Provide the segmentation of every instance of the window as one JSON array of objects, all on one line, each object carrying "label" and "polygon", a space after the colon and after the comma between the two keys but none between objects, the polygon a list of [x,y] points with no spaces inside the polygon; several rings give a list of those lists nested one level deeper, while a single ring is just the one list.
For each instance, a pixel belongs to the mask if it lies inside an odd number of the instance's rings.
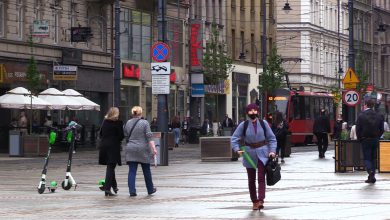
[{"label": "window", "polygon": [[0,0],[0,37],[3,37],[4,36],[4,32],[5,18],[5,11],[4,6],[5,8],[4,1],[2,0]]},{"label": "window", "polygon": [[168,18],[167,21],[167,38],[169,43],[168,43],[171,49],[171,52],[169,60],[170,60],[172,66],[183,66],[183,49],[184,45],[183,38],[183,24],[182,20]]},{"label": "window", "polygon": [[34,0],[34,8],[35,20],[41,20],[42,18],[42,13],[44,9],[42,2],[42,0]]},{"label": "window", "polygon": [[121,43],[121,57],[126,59],[133,60],[137,61],[150,62],[151,33],[152,30],[151,25],[151,14],[147,13],[136,10],[127,9],[123,8],[120,17],[121,22],[120,27],[120,32],[123,33],[120,37]]},{"label": "window", "polygon": [[231,47],[232,45],[232,52],[231,50],[232,59],[234,60],[236,59],[235,55],[236,49],[235,45],[236,46],[235,42],[236,44],[235,37],[235,31],[236,30],[232,29],[231,34],[232,42]]},{"label": "window", "polygon": [[17,12],[16,22],[17,30],[17,37],[20,39],[24,38],[23,37],[24,18],[24,9],[23,0],[17,0],[16,8]]}]

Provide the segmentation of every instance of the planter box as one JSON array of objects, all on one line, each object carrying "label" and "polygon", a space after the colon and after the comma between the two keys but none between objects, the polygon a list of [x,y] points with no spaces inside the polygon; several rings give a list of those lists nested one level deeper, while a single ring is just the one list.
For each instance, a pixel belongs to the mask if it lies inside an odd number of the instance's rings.
[{"label": "planter box", "polygon": [[362,150],[360,142],[359,142],[355,140],[335,140],[335,172],[352,172],[355,170],[364,170],[364,162]]},{"label": "planter box", "polygon": [[48,139],[47,135],[24,135],[23,138],[23,150],[24,156],[46,156],[48,149]]},{"label": "planter box", "polygon": [[231,137],[232,136],[221,136],[219,137],[200,137],[201,158],[202,161],[225,161],[236,160],[238,159],[238,155],[237,155],[232,151],[230,143]]},{"label": "planter box", "polygon": [[380,141],[379,146],[378,155],[379,153],[379,164],[378,168],[379,172],[390,172],[390,141]]}]

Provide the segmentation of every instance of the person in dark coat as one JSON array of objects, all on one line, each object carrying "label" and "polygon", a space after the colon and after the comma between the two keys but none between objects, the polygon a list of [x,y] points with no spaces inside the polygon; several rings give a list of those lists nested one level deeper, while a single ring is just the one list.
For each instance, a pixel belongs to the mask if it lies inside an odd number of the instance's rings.
[{"label": "person in dark coat", "polygon": [[284,163],[285,151],[285,144],[288,132],[288,125],[286,121],[284,120],[283,115],[281,112],[277,111],[275,113],[275,117],[274,119],[271,127],[273,132],[274,132],[277,142],[277,146],[276,151],[277,155],[281,157],[281,162]]},{"label": "person in dark coat", "polygon": [[[101,148],[99,152],[99,164],[107,166],[106,170],[105,185],[105,196],[114,196],[118,191],[117,183],[115,176],[115,169],[116,165],[122,166],[121,159],[121,155],[120,151],[121,147],[121,142],[124,137],[123,126],[123,122],[119,120],[119,109],[115,107],[111,107],[107,113],[102,124],[102,127],[99,134],[102,140],[101,144]],[[110,191],[112,187],[115,194]]]},{"label": "person in dark coat", "polygon": [[328,143],[328,133],[330,133],[330,121],[327,115],[326,116],[326,111],[325,109],[321,109],[320,116],[315,119],[313,126],[313,132],[317,139],[318,150],[319,154],[319,158],[324,158],[325,156],[325,152],[327,151]]},{"label": "person in dark coat", "polygon": [[364,181],[367,183],[375,183],[376,181],[375,175],[377,150],[379,144],[379,140],[384,131],[384,119],[382,115],[378,113],[373,110],[375,103],[372,99],[365,101],[364,110],[359,115],[356,122],[356,131],[357,139],[361,142],[363,153],[364,162],[366,170],[369,175],[367,180]]},{"label": "person in dark coat", "polygon": [[232,119],[227,115],[229,114],[226,114],[224,119],[221,124],[222,128],[231,128],[233,127],[233,123]]},{"label": "person in dark coat", "polygon": [[342,130],[342,125],[344,121],[343,121],[342,117],[341,113],[334,124],[333,137],[335,139],[340,139],[341,134]]}]

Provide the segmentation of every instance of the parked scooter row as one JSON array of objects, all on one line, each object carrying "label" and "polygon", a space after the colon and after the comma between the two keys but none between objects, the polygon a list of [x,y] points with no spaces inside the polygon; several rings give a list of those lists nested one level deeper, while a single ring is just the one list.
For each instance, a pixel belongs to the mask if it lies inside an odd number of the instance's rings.
[{"label": "parked scooter row", "polygon": [[74,186],[75,191],[77,187],[77,183],[71,174],[71,169],[73,153],[74,148],[76,139],[78,137],[78,133],[81,128],[81,126],[72,120],[65,129],[59,129],[54,127],[50,127],[49,140],[49,144],[47,156],[45,158],[44,166],[42,172],[41,179],[38,186],[38,194],[42,194],[47,187],[50,192],[54,193],[57,188],[57,182],[52,180],[50,186],[46,186],[46,176],[48,168],[49,161],[52,148],[56,141],[59,132],[64,132],[66,135],[66,140],[69,146],[68,154],[68,158],[65,178],[61,185],[64,190],[69,190]]}]

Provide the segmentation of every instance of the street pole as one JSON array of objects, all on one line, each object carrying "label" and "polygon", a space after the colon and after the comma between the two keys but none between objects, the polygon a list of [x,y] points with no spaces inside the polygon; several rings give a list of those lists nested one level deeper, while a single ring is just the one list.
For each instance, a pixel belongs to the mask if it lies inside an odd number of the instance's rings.
[{"label": "street pole", "polygon": [[[355,70],[355,62],[354,43],[353,16],[353,0],[348,0],[348,4],[349,20],[349,67]],[[348,107],[348,125],[352,126],[355,122],[355,107]]]},{"label": "street pole", "polygon": [[[158,117],[157,118],[158,128],[160,132],[168,132],[168,116],[167,95],[165,94],[158,94],[157,101],[158,101],[157,112]],[[166,0],[158,0],[158,16],[157,20],[158,24],[158,37],[159,41],[165,42],[166,40],[166,22],[165,18],[166,14]]]},{"label": "street pole", "polygon": [[120,54],[120,4],[119,0],[115,0],[115,54],[114,75],[114,106],[119,107],[120,103],[120,85],[121,81],[120,72],[120,65],[121,61]]},{"label": "street pole", "polygon": [[341,87],[341,77],[340,75],[342,74],[341,59],[341,47],[340,30],[340,0],[337,1],[338,13],[338,23],[337,21],[338,29],[337,27],[338,35],[338,73],[337,77],[338,81],[338,88],[340,91]]},{"label": "street pole", "polygon": [[266,0],[263,1],[262,9],[263,19],[262,23],[263,25],[262,30],[263,28],[262,39],[262,56],[263,72],[267,62],[267,41],[266,32],[267,28],[266,15]]}]

